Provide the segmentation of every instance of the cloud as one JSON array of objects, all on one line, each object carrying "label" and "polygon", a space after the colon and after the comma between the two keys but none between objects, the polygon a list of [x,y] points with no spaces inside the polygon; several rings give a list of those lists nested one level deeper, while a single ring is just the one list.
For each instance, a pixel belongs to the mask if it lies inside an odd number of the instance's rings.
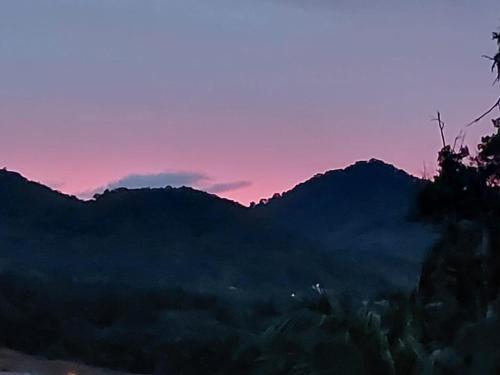
[{"label": "cloud", "polygon": [[251,186],[253,184],[249,181],[234,181],[236,182],[222,183],[217,183],[212,185],[205,188],[207,192],[214,193],[214,194],[227,192],[232,191]]},{"label": "cloud", "polygon": [[80,197],[84,199],[90,199],[96,194],[101,193],[107,189],[111,190],[119,188],[137,189],[142,188],[160,188],[168,186],[178,187],[183,186],[197,186],[212,180],[205,174],[193,172],[163,172],[161,173],[139,174],[131,174],[100,187],[90,189],[77,194]]},{"label": "cloud", "polygon": [[214,183],[214,179],[203,173],[193,172],[161,172],[163,173],[139,174],[131,174],[102,186],[79,193],[78,196],[84,199],[90,199],[96,194],[103,193],[106,189],[111,190],[119,188],[137,189],[142,188],[162,188],[168,186],[178,187],[183,186],[189,186],[215,194],[223,193],[236,190],[250,186],[252,182],[243,180],[225,183]]},{"label": "cloud", "polygon": [[180,186],[193,186],[210,180],[210,178],[204,174],[200,173],[186,172],[164,172],[166,173],[150,174],[132,174],[110,183],[104,189],[115,189],[121,187],[132,189],[142,188],[144,187],[159,188],[169,186],[179,187]]}]

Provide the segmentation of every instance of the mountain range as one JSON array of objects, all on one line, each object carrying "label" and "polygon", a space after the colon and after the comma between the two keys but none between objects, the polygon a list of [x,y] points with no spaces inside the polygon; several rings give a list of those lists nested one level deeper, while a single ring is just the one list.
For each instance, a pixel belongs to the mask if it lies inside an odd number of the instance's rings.
[{"label": "mountain range", "polygon": [[415,285],[424,255],[435,240],[434,228],[411,220],[412,205],[422,181],[384,162],[373,160],[359,162],[346,168],[319,174],[288,191],[249,207],[189,187],[171,188],[118,189],[104,192],[88,202],[60,193],[11,171],[0,170],[0,264],[3,270],[52,277],[70,278],[84,282],[103,282],[179,286],[200,291],[227,294],[235,293],[252,295],[264,291],[274,294],[293,293],[317,283],[339,290],[365,295],[392,289],[409,289]]}]

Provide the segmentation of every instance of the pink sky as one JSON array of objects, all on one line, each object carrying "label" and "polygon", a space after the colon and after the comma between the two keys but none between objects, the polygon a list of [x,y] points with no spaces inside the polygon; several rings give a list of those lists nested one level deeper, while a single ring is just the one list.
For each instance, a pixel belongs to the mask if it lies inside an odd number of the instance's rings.
[{"label": "pink sky", "polygon": [[[185,172],[203,174],[211,179],[196,187],[223,183],[252,182],[247,186],[220,194],[245,204],[287,189],[317,173],[347,165],[361,159],[379,158],[420,176],[425,164],[432,170],[440,139],[429,119],[438,108],[443,112],[450,140],[472,118],[495,101],[499,89],[493,86],[488,62],[480,56],[494,50],[489,34],[500,24],[500,4],[496,1],[414,1],[404,5],[386,0],[376,7],[358,2],[317,1],[310,7],[298,0],[293,4],[271,0],[213,0],[132,1],[92,0],[84,2],[9,0],[0,3],[0,78],[0,164],[72,195],[103,186],[128,175]],[[487,122],[468,130],[467,141],[473,145],[483,133],[491,131]]]}]

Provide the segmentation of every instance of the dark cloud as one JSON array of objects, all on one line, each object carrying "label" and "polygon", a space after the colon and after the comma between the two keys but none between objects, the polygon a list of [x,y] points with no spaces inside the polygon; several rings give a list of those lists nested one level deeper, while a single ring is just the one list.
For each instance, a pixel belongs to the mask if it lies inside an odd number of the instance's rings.
[{"label": "dark cloud", "polygon": [[148,187],[153,188],[160,188],[168,186],[178,187],[183,186],[196,186],[210,181],[211,179],[207,176],[205,174],[193,172],[161,172],[163,173],[139,174],[130,174],[118,180],[111,182],[104,186],[99,187],[82,192],[77,195],[85,199],[91,198],[96,194],[101,193],[107,189],[110,190],[121,188],[135,189]]},{"label": "dark cloud", "polygon": [[252,182],[246,181],[238,181],[226,183],[214,183],[212,178],[203,173],[191,172],[164,172],[153,174],[130,174],[118,180],[110,182],[107,185],[85,191],[78,194],[81,198],[86,199],[92,198],[96,194],[101,193],[107,189],[110,190],[121,188],[135,189],[142,188],[160,188],[168,186],[178,187],[183,186],[189,186],[215,194],[227,192],[250,186]]},{"label": "dark cloud", "polygon": [[206,188],[206,192],[207,191],[214,194],[227,192],[232,191],[251,186],[253,184],[249,181],[236,181],[234,182],[224,183],[220,183],[214,184]]},{"label": "dark cloud", "polygon": [[210,180],[209,177],[201,173],[183,172],[175,173],[165,172],[167,173],[149,174],[132,174],[110,183],[104,189],[115,189],[121,187],[133,189],[146,187],[157,188],[168,186],[172,186],[176,187],[183,186],[193,186]]}]

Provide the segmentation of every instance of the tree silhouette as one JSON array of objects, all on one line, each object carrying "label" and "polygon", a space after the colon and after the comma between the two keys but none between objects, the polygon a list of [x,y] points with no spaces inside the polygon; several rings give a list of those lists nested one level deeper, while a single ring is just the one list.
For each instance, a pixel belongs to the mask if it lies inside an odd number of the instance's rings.
[{"label": "tree silhouette", "polygon": [[[477,154],[473,157],[466,146],[461,146],[456,149],[456,144],[452,146],[446,144],[443,131],[444,125],[439,112],[436,121],[439,125],[443,146],[438,155],[438,174],[433,181],[424,188],[419,198],[419,215],[436,219],[447,217],[480,221],[484,221],[486,213],[496,210],[499,215],[500,201],[499,189],[500,185],[500,118],[491,119],[495,130],[493,134],[482,137],[481,141],[477,146]],[[484,56],[493,61],[492,71],[496,73],[495,83],[500,82],[500,33],[494,32],[492,37],[497,46],[497,52],[493,57]],[[500,109],[500,97],[496,103],[480,116],[466,126],[470,126],[480,121],[489,115],[496,109]]]},{"label": "tree silhouette", "polygon": [[497,78],[496,76],[495,82],[499,82],[500,80],[500,32],[493,32],[492,37],[492,39],[496,42],[498,47],[498,51],[493,57],[489,56],[483,56],[485,57],[492,61],[492,65],[491,69],[494,73],[496,69]]},{"label": "tree silhouette", "polygon": [[[438,154],[438,175],[423,188],[419,197],[418,208],[420,216],[447,223],[440,240],[424,263],[418,291],[418,295],[425,307],[434,301],[440,301],[444,307],[441,318],[437,319],[430,314],[423,313],[426,324],[426,334],[430,340],[436,339],[437,332],[442,331],[441,339],[452,340],[455,328],[467,322],[476,321],[486,317],[492,303],[498,299],[500,288],[500,117],[492,119],[494,130],[492,134],[482,137],[475,154],[471,155],[467,147],[461,146],[457,149],[449,145],[445,144]],[[487,57],[493,61],[492,71],[496,72],[495,84],[500,82],[500,33],[494,33],[493,38],[497,45],[498,51],[494,57]],[[470,124],[475,124],[490,115],[496,108],[500,108],[500,97],[494,105]]]}]

